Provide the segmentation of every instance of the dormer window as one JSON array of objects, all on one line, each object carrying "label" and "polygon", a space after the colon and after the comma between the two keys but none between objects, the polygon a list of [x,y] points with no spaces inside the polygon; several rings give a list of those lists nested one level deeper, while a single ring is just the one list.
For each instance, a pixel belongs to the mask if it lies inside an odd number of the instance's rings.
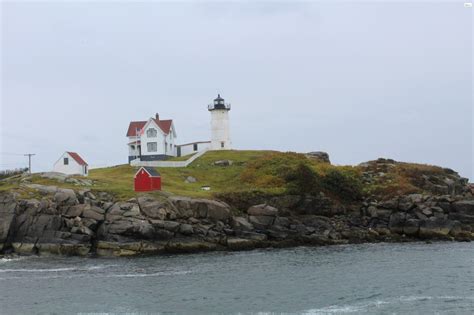
[{"label": "dormer window", "polygon": [[153,128],[149,128],[147,131],[147,136],[148,138],[152,138],[157,137],[157,130]]}]

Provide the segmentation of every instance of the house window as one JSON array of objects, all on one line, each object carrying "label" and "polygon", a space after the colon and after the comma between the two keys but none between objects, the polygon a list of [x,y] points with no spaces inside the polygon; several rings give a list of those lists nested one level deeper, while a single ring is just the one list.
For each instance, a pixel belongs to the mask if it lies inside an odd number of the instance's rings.
[{"label": "house window", "polygon": [[135,146],[133,145],[131,145],[131,149],[134,150],[135,150]]},{"label": "house window", "polygon": [[64,165],[68,165],[69,163],[69,159],[68,158],[64,158],[63,163],[64,161]]},{"label": "house window", "polygon": [[157,136],[157,130],[153,128],[149,128],[147,131],[147,137],[152,138]]},{"label": "house window", "polygon": [[198,149],[198,144],[194,143],[196,144],[193,144],[193,151],[197,151]]},{"label": "house window", "polygon": [[224,148],[224,142],[221,142],[221,148]]},{"label": "house window", "polygon": [[155,142],[151,142],[147,143],[147,148],[148,152],[156,152],[157,150],[157,143]]},{"label": "house window", "polygon": [[84,173],[87,174],[88,172],[87,165],[85,165],[84,168]]}]

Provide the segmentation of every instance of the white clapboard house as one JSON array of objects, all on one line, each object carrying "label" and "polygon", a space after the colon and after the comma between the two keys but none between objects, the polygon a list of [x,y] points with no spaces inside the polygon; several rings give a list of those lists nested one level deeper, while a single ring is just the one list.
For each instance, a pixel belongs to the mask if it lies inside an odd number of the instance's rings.
[{"label": "white clapboard house", "polygon": [[88,164],[80,155],[75,152],[65,152],[56,162],[53,167],[53,171],[70,175],[77,175],[88,176]]}]

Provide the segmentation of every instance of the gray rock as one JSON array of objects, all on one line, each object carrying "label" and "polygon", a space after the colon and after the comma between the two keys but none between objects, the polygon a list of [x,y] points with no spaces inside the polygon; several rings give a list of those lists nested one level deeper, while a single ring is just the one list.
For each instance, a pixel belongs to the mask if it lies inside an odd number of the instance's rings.
[{"label": "gray rock", "polygon": [[239,230],[243,230],[250,231],[254,229],[253,225],[245,218],[243,217],[233,217],[232,220],[232,227],[235,229]]},{"label": "gray rock", "polygon": [[171,221],[163,221],[163,227],[164,229],[172,232],[176,232],[179,228],[180,227],[180,223],[179,222]]},{"label": "gray rock", "polygon": [[277,216],[278,214],[278,209],[274,207],[270,206],[266,204],[259,204],[261,205],[257,205],[250,207],[247,211],[247,213],[252,216]]},{"label": "gray rock", "polygon": [[234,163],[233,162],[232,160],[219,160],[214,162],[214,165],[219,166],[230,166]]},{"label": "gray rock", "polygon": [[444,219],[440,218],[432,217],[428,220],[422,221],[420,225],[420,229],[419,233],[421,237],[427,237],[425,238],[434,237],[444,237],[448,235],[453,227],[455,223],[451,220]]},{"label": "gray rock", "polygon": [[368,216],[374,218],[378,217],[378,212],[376,207],[374,206],[370,206],[367,208],[367,212]]},{"label": "gray rock", "polygon": [[249,216],[249,222],[255,226],[255,227],[260,229],[264,229],[268,227],[273,224],[274,220],[274,217],[270,216]]},{"label": "gray rock", "polygon": [[2,193],[0,196],[0,252],[6,244],[7,238],[14,219],[15,211],[17,204],[12,194]]},{"label": "gray rock", "polygon": [[407,219],[403,227],[403,233],[407,235],[414,235],[418,234],[419,231],[420,221],[415,219]]},{"label": "gray rock", "polygon": [[276,226],[279,226],[287,228],[289,228],[290,224],[290,220],[286,217],[276,217],[274,223],[272,223]]},{"label": "gray rock", "polygon": [[72,189],[58,189],[54,196],[54,200],[58,205],[63,206],[70,206],[75,205],[79,203],[75,193]]},{"label": "gray rock", "polygon": [[191,176],[187,176],[185,180],[185,183],[196,183],[197,181],[197,179],[195,177]]},{"label": "gray rock", "polygon": [[212,200],[208,200],[205,202],[207,206],[207,218],[214,220],[215,220],[226,222],[231,216],[231,214],[230,207],[226,204],[222,202]]},{"label": "gray rock", "polygon": [[398,212],[391,214],[388,227],[392,233],[403,234],[404,224],[405,226],[406,217],[405,213]]},{"label": "gray rock", "polygon": [[474,215],[474,199],[472,200],[465,200],[457,201],[452,204],[454,209],[453,208],[454,212],[456,212],[469,215]]},{"label": "gray rock", "polygon": [[141,196],[137,199],[139,207],[142,214],[149,218],[154,219],[158,219],[162,220],[171,219],[177,218],[177,211],[173,204],[166,199],[157,199],[147,196]]},{"label": "gray rock", "polygon": [[181,224],[179,228],[179,232],[184,235],[190,235],[194,233],[194,231],[192,225],[186,224]]},{"label": "gray rock", "polygon": [[40,192],[46,194],[52,194],[57,192],[58,191],[58,187],[56,186],[51,186],[36,184],[25,184],[21,186],[23,186]]},{"label": "gray rock", "polygon": [[306,157],[313,160],[320,162],[326,163],[330,163],[329,154],[325,152],[319,151],[315,151],[313,152],[309,152],[305,154]]}]

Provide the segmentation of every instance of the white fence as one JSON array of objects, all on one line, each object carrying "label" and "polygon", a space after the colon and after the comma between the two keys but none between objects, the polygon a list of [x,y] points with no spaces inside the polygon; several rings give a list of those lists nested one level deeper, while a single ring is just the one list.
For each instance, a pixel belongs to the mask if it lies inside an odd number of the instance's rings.
[{"label": "white fence", "polygon": [[140,161],[140,159],[136,159],[131,161],[130,164],[132,166],[137,166],[158,167],[172,167],[170,168],[186,167],[190,164],[195,160],[204,154],[209,150],[206,149],[204,150],[199,152],[195,154],[187,160],[185,161]]}]

